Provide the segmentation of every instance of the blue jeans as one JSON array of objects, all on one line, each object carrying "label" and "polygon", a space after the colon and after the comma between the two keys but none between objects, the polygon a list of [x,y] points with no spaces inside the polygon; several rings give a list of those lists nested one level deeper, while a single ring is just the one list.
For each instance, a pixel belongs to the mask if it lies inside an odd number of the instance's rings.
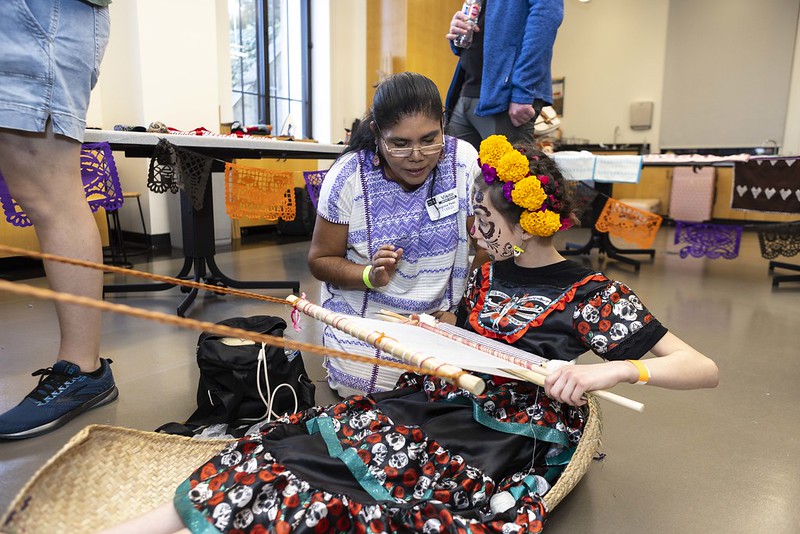
[{"label": "blue jeans", "polygon": [[91,90],[97,82],[100,64],[109,38],[110,23],[107,8],[93,6],[80,0],[1,0],[0,5],[0,104],[0,128],[44,133],[48,118],[52,120],[53,132],[82,142],[86,124],[85,120]]}]

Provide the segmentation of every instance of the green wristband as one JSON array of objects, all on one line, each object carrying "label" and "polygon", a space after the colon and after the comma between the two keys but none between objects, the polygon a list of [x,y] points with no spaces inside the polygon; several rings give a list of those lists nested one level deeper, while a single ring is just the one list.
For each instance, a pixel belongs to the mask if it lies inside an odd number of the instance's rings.
[{"label": "green wristband", "polygon": [[372,265],[371,264],[366,266],[365,267],[362,274],[362,279],[364,283],[365,286],[369,289],[374,289],[374,287],[371,283],[369,277],[369,275],[372,269]]}]

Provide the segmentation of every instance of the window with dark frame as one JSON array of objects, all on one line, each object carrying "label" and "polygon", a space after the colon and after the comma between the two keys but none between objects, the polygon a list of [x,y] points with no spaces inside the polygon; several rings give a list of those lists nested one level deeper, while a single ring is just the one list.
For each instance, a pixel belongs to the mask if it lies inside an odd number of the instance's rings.
[{"label": "window with dark frame", "polygon": [[311,123],[309,60],[309,0],[228,0],[229,14],[233,119],[245,127],[270,124],[274,135],[290,135],[297,138],[312,138]]}]

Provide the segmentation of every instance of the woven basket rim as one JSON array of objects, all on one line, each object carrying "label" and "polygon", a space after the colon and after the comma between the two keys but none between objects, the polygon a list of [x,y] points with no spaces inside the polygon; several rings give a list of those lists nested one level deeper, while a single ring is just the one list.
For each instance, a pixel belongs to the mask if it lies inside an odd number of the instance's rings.
[{"label": "woven basket rim", "polygon": [[543,498],[545,506],[548,512],[552,512],[556,507],[574,488],[586,473],[599,447],[602,433],[602,412],[595,396],[588,395],[588,404],[589,414],[580,440],[569,463],[556,482]]},{"label": "woven basket rim", "polygon": [[[22,521],[13,514],[24,514],[32,495],[36,495],[40,482],[52,472],[57,472],[63,463],[74,463],[75,454],[83,454],[81,447],[86,444],[97,445],[107,440],[116,444],[115,449],[129,451],[140,447],[161,448],[182,453],[184,457],[191,455],[191,461],[197,465],[234,440],[228,439],[199,440],[194,438],[108,425],[93,424],[85,427],[70,439],[65,445],[37,470],[18,493],[0,519],[0,532],[8,533],[29,531],[23,523],[30,522],[30,518],[26,518]],[[594,396],[589,396],[588,408],[589,412],[582,437],[570,461],[558,480],[542,499],[547,510],[551,512],[585,475],[599,445],[602,428],[601,411]],[[103,525],[119,518],[105,517]],[[149,510],[145,509],[137,512],[142,513]]]},{"label": "woven basket rim", "polygon": [[[138,453],[165,449],[183,452],[182,460],[190,460],[193,467],[210,457],[235,439],[201,439],[108,425],[93,424],[85,427],[72,437],[65,445],[40,467],[17,494],[0,518],[0,532],[7,534],[56,530],[88,532],[106,527],[111,523],[124,521],[150,510],[153,506],[137,509],[138,500],[130,507],[131,511],[126,517],[102,516],[102,511],[95,515],[103,517],[79,518],[83,523],[79,526],[73,525],[57,510],[52,509],[55,502],[55,508],[71,505],[69,498],[47,496],[47,479],[65,466],[68,471],[77,471],[86,460],[104,465],[109,477],[115,476],[115,460],[120,461],[121,453],[116,457],[111,456],[111,462],[101,462],[103,454],[109,453],[102,447],[112,442],[114,452]],[[30,517],[33,509],[39,510],[41,516],[42,501],[50,504],[45,514],[56,518],[39,519]],[[109,496],[108,501],[119,498],[126,500],[126,505],[131,498],[129,494],[120,491],[118,495]],[[175,483],[170,490],[174,489],[189,473],[175,475]],[[77,477],[67,484],[73,490],[84,481]],[[59,526],[44,525],[48,521],[57,521]],[[99,510],[104,503],[95,503]]]}]

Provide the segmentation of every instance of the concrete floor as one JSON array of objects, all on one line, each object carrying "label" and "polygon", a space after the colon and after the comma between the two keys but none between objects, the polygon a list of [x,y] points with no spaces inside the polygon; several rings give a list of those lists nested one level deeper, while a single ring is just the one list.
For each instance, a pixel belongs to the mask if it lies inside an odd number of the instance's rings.
[{"label": "concrete floor", "polygon": [[[800,432],[796,426],[800,420],[800,343],[797,336],[800,283],[773,289],[766,261],[760,256],[756,234],[744,234],[740,256],[733,260],[681,259],[668,244],[674,229],[662,228],[656,242],[656,259],[643,262],[639,274],[626,265],[595,255],[579,258],[632,286],[650,309],[671,331],[717,361],[722,379],[716,390],[677,392],[651,387],[619,386],[616,391],[646,404],[643,415],[601,401],[604,423],[602,450],[607,456],[603,462],[594,462],[581,482],[552,514],[546,528],[550,533],[735,532],[793,533],[800,531],[800,467]],[[151,430],[166,422],[183,420],[193,411],[198,373],[193,355],[198,333],[125,316],[104,314],[102,353],[114,360],[113,368],[121,394],[117,402],[90,412],[49,435],[26,441],[0,443],[0,510],[4,510],[31,475],[84,425],[97,423]],[[12,407],[36,384],[31,371],[49,365],[58,343],[54,309],[49,302],[0,293],[0,411]],[[318,298],[319,285],[306,268],[307,241],[279,244],[276,238],[268,236],[233,250],[223,248],[216,260],[225,274],[243,280],[296,278],[313,302]],[[271,314],[288,318],[289,309],[280,305],[201,293],[187,316],[211,322],[238,315]],[[183,296],[177,288],[168,291],[111,296],[109,301],[172,314]],[[324,405],[337,399],[326,385],[318,356],[304,354],[305,366],[317,383],[317,402]],[[176,258],[145,260],[139,256],[135,269],[173,276],[182,262]],[[297,339],[318,343],[321,328],[308,319]],[[571,242],[585,242],[586,230],[574,229],[567,236]],[[263,293],[284,298],[288,291],[272,290]],[[23,282],[44,287],[43,278]],[[591,353],[581,360],[597,360]]]}]

